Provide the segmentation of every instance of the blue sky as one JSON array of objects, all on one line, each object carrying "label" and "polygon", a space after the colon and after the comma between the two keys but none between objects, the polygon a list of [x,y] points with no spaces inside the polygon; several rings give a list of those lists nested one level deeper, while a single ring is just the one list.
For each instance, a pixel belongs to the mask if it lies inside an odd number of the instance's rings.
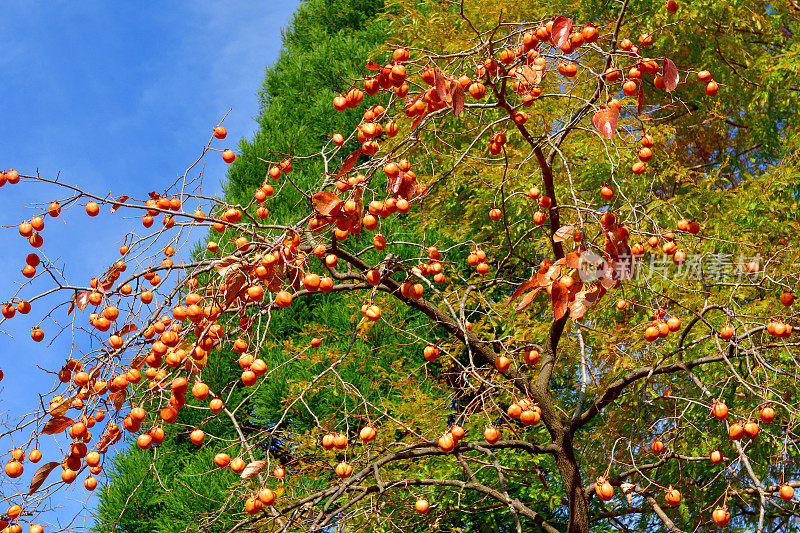
[{"label": "blue sky", "polygon": [[[213,127],[229,109],[227,140],[214,142],[217,148],[235,147],[241,137],[250,137],[256,128],[257,96],[265,66],[275,61],[280,51],[280,29],[285,27],[298,2],[282,2],[64,2],[3,2],[3,52],[0,56],[0,114],[3,132],[0,147],[0,168],[52,177],[60,172],[62,180],[101,195],[143,197],[151,190],[160,190],[199,155]],[[24,318],[19,315],[0,327],[0,366],[6,377],[0,385],[0,411],[11,420],[39,403],[38,392],[46,392],[53,378],[35,367],[58,370],[69,353],[69,334],[53,339],[56,328],[45,321],[46,342],[34,344],[29,337],[30,327],[47,312],[45,301]],[[119,241],[137,220],[126,219],[122,211],[112,216],[105,207],[97,218],[90,219],[77,208],[63,217],[64,221],[45,218],[43,255],[66,267],[67,278],[83,284],[118,258]],[[25,257],[33,249],[16,232],[17,223],[35,214],[26,204],[52,201],[53,190],[25,182],[0,189],[2,258],[0,284],[0,302],[17,290]],[[62,526],[81,509],[87,497],[80,482],[52,501],[62,510],[43,514],[41,522],[58,521]],[[205,195],[219,194],[227,167],[216,152],[209,157],[205,167]],[[78,532],[91,525],[91,517],[83,513],[68,529]],[[60,460],[51,441],[40,443],[47,460]],[[42,279],[21,291],[23,296],[51,286]],[[0,494],[16,492],[6,476],[2,476]],[[0,453],[7,454],[13,444],[9,436],[0,439]],[[28,463],[20,482],[27,486],[35,469]],[[67,320],[65,309],[57,309],[53,316],[62,323]]]}]

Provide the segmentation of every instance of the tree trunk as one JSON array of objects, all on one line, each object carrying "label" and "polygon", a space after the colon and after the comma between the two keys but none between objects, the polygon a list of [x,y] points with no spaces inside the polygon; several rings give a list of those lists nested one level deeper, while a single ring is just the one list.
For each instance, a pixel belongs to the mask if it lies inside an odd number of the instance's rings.
[{"label": "tree trunk", "polygon": [[568,500],[569,519],[567,533],[589,533],[588,501],[584,493],[584,489],[572,446],[572,439],[569,429],[565,428],[559,439],[558,445],[563,449],[556,457],[556,461],[564,490]]}]

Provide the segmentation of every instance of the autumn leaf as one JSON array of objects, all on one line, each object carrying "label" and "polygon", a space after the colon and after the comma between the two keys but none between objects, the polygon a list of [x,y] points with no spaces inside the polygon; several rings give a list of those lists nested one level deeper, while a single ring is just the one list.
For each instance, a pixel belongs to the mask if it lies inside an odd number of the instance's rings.
[{"label": "autumn leaf", "polygon": [[517,312],[521,311],[528,307],[533,301],[540,291],[541,291],[542,287],[538,287],[533,290],[527,293],[523,298],[518,305],[516,309]]},{"label": "autumn leaf", "polygon": [[127,196],[120,196],[112,206],[110,211],[112,214],[116,211],[121,207],[122,207],[120,204],[125,202],[126,201],[131,197]]},{"label": "autumn leaf", "polygon": [[573,234],[574,230],[574,226],[570,225],[559,227],[556,231],[553,236],[553,242],[562,242],[568,238]]},{"label": "autumn leaf", "polygon": [[52,471],[61,464],[55,461],[52,461],[40,466],[34,474],[31,481],[29,492],[29,494],[32,494],[38,490]]},{"label": "autumn leaf", "polygon": [[571,19],[561,15],[554,20],[551,31],[551,41],[557,48],[564,48],[569,42],[573,24]]},{"label": "autumn leaf", "polygon": [[71,298],[71,303],[67,314],[71,314],[73,310],[77,307],[79,311],[84,311],[88,305],[89,301],[90,291],[81,291],[73,294]]},{"label": "autumn leaf", "polygon": [[337,178],[345,174],[351,170],[355,165],[363,150],[358,149],[350,153],[343,161],[342,166],[340,170],[336,176]]},{"label": "autumn leaf", "polygon": [[244,265],[241,259],[235,256],[230,255],[225,257],[224,257],[214,263],[214,268],[220,277],[226,278],[231,271],[239,269]]},{"label": "autumn leaf", "polygon": [[122,389],[114,393],[109,395],[108,399],[112,401],[113,405],[114,405],[115,411],[119,411],[124,405],[126,397],[126,389]]},{"label": "autumn leaf", "polygon": [[[51,408],[49,412],[51,416],[60,416],[64,415],[68,411],[71,406],[70,404],[71,402],[67,400],[63,400],[60,402],[55,402],[56,407]],[[50,406],[54,405],[52,402]]]},{"label": "autumn leaf", "polygon": [[411,125],[411,130],[414,130],[422,121],[425,117],[426,117],[427,113],[422,113],[415,118]]},{"label": "autumn leaf", "polygon": [[373,61],[369,61],[365,66],[367,70],[373,71],[377,71],[381,70],[381,66],[377,63]]},{"label": "autumn leaf", "polygon": [[564,316],[568,311],[569,295],[567,290],[558,283],[553,283],[552,285],[550,294],[554,313],[554,317],[557,321]]},{"label": "autumn leaf", "polygon": [[251,479],[263,470],[267,466],[267,461],[263,460],[258,460],[247,464],[245,468],[240,475],[241,479]]},{"label": "autumn leaf", "polygon": [[665,57],[662,69],[662,75],[666,92],[672,92],[676,88],[679,82],[679,73],[673,61]]},{"label": "autumn leaf", "polygon": [[434,69],[435,82],[436,90],[440,100],[444,101],[447,96],[447,81],[445,77],[440,73]]},{"label": "autumn leaf", "polygon": [[140,369],[143,365],[145,361],[148,354],[143,352],[136,355],[133,359],[130,366],[134,369]]},{"label": "autumn leaf", "polygon": [[544,76],[544,69],[533,69],[527,65],[522,65],[516,72],[516,77],[523,82],[537,87],[541,82]]},{"label": "autumn leaf", "polygon": [[361,321],[357,324],[356,329],[356,335],[360,338],[366,340],[369,334],[375,323],[375,321],[371,320],[366,317],[362,317]]},{"label": "autumn leaf", "polygon": [[247,276],[239,270],[231,272],[225,279],[226,286],[225,297],[226,304],[229,305],[241,294],[247,284]]},{"label": "autumn leaf", "polygon": [[525,281],[518,286],[515,290],[513,294],[508,298],[506,302],[506,306],[508,305],[520,296],[524,292],[529,289],[534,287],[538,287],[538,281],[536,275],[530,279]]},{"label": "autumn leaf", "polygon": [[612,139],[616,131],[619,117],[619,109],[615,108],[604,108],[597,112],[592,119],[592,124],[605,138]]},{"label": "autumn leaf", "polygon": [[71,418],[63,416],[54,416],[48,420],[43,428],[41,433],[47,435],[60,433],[65,430],[75,422]]},{"label": "autumn leaf", "polygon": [[564,258],[564,264],[567,269],[578,269],[580,265],[580,255],[574,252],[569,252]]},{"label": "autumn leaf", "polygon": [[334,214],[340,210],[344,202],[332,193],[328,191],[321,191],[314,194],[312,198],[312,203],[316,211],[322,215],[327,216]]},{"label": "autumn leaf", "polygon": [[641,113],[642,109],[644,105],[644,95],[643,84],[639,82],[638,86],[637,105],[637,113]]},{"label": "autumn leaf", "polygon": [[465,92],[463,87],[458,83],[457,83],[453,92],[452,100],[453,110],[454,116],[458,116],[462,111],[464,107],[465,103]]},{"label": "autumn leaf", "polygon": [[139,330],[138,325],[130,323],[125,325],[124,325],[122,329],[121,328],[118,332],[114,333],[119,336],[123,336],[128,333]]}]

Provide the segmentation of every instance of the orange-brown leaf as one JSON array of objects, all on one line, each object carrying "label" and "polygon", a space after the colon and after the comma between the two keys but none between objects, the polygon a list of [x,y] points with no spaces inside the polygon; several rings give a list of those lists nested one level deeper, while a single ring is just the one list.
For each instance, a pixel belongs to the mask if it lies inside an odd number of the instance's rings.
[{"label": "orange-brown leaf", "polygon": [[314,208],[317,212],[324,216],[335,215],[341,208],[343,201],[332,193],[328,191],[321,191],[314,194],[312,201]]},{"label": "orange-brown leaf", "polygon": [[342,164],[342,168],[336,175],[337,178],[350,171],[355,165],[357,161],[360,156],[362,151],[359,149],[350,153],[345,159]]},{"label": "orange-brown leaf", "polygon": [[515,311],[521,311],[528,307],[533,301],[540,291],[541,291],[542,287],[536,287],[535,289],[527,293],[520,302],[517,307]]},{"label": "orange-brown leaf", "polygon": [[61,464],[55,461],[54,461],[41,465],[34,474],[30,485],[29,494],[32,494],[38,490],[52,471]]},{"label": "orange-brown leaf", "polygon": [[125,196],[123,195],[118,198],[111,208],[111,212],[112,214],[121,207],[123,207],[119,204],[123,203],[129,199],[129,196]]},{"label": "orange-brown leaf", "polygon": [[240,476],[243,479],[250,479],[254,477],[264,469],[267,465],[267,461],[262,460],[258,460],[252,462],[248,464],[242,472]]},{"label": "orange-brown leaf", "polygon": [[137,325],[132,323],[130,323],[125,325],[122,329],[117,332],[116,335],[122,336],[126,334],[131,332],[136,331],[139,329]]},{"label": "orange-brown leaf", "polygon": [[65,430],[75,422],[71,418],[63,416],[56,416],[49,419],[45,424],[42,430],[41,434],[56,434],[61,432]]},{"label": "orange-brown leaf", "polygon": [[561,242],[567,239],[573,234],[574,230],[574,226],[570,225],[559,227],[556,231],[553,236],[553,242]]}]

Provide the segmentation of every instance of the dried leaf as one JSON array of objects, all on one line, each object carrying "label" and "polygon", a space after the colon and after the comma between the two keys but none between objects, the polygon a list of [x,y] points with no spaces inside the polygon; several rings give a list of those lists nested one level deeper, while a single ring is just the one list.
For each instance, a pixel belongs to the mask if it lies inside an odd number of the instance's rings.
[{"label": "dried leaf", "polygon": [[63,416],[54,416],[48,420],[42,430],[41,434],[56,434],[61,432],[65,430],[75,422],[71,418]]},{"label": "dried leaf", "polygon": [[521,311],[528,307],[533,301],[540,291],[541,291],[542,287],[538,287],[533,290],[527,293],[520,302],[517,307],[515,311]]},{"label": "dried leaf", "polygon": [[127,196],[120,196],[112,206],[111,208],[111,212],[112,214],[121,207],[122,207],[120,204],[125,202],[126,201],[131,197]]},{"label": "dried leaf", "polygon": [[350,171],[355,165],[363,150],[358,149],[350,153],[343,161],[342,166],[340,170],[336,176],[337,178]]},{"label": "dried leaf", "polygon": [[64,415],[68,411],[71,406],[71,400],[62,400],[55,408],[51,408],[49,412],[51,416],[60,416]]},{"label": "dried leaf", "polygon": [[632,498],[634,491],[636,485],[628,482],[624,482],[619,485],[621,489],[626,496],[629,505],[632,505]]},{"label": "dried leaf", "polygon": [[447,96],[447,81],[445,77],[440,73],[434,69],[435,82],[436,90],[440,100],[444,101]]},{"label": "dried leaf", "polygon": [[356,203],[358,220],[363,219],[364,213],[363,188],[357,187],[353,189],[351,197]]},{"label": "dried leaf", "polygon": [[231,271],[240,269],[243,264],[241,259],[235,256],[230,255],[225,257],[224,257],[214,263],[214,269],[222,278],[226,278]]},{"label": "dried leaf", "polygon": [[161,196],[160,194],[153,191],[152,190],[149,194],[149,197],[152,199],[157,200],[162,197]]},{"label": "dried leaf", "polygon": [[427,113],[422,113],[415,118],[411,125],[411,130],[413,131],[422,121],[425,117],[426,117]]},{"label": "dried leaf", "polygon": [[29,492],[29,494],[32,494],[38,490],[52,471],[61,464],[55,461],[54,461],[41,465],[34,474],[31,481]]},{"label": "dried leaf", "polygon": [[130,366],[135,369],[140,369],[143,365],[145,361],[148,354],[144,352],[137,354],[133,359]]},{"label": "dried leaf", "polygon": [[667,58],[664,61],[662,68],[662,75],[666,91],[671,92],[676,88],[679,82],[679,73],[673,61]]},{"label": "dried leaf", "polygon": [[252,462],[248,464],[242,472],[240,476],[243,479],[251,479],[263,470],[267,466],[267,461],[263,460],[258,460]]},{"label": "dried leaf", "polygon": [[126,397],[126,389],[122,389],[114,393],[109,395],[108,399],[112,401],[115,409],[115,411],[119,411],[124,405]]},{"label": "dried leaf", "polygon": [[225,284],[226,282],[225,298],[226,304],[229,305],[241,294],[247,284],[247,277],[240,271],[235,271],[225,278]]},{"label": "dried leaf", "polygon": [[580,255],[574,252],[571,252],[565,255],[564,261],[565,260],[564,264],[567,269],[578,269],[580,265]]},{"label": "dried leaf", "polygon": [[123,336],[128,333],[139,330],[138,325],[131,323],[128,324],[124,325],[122,329],[115,333],[116,335]]},{"label": "dried leaf", "polygon": [[377,71],[381,70],[381,66],[377,63],[373,61],[369,61],[365,66],[367,70],[373,71]]},{"label": "dried leaf", "polygon": [[87,307],[89,303],[90,291],[79,291],[74,296],[74,304],[79,311],[84,311]]},{"label": "dried leaf", "polygon": [[395,177],[393,181],[388,183],[389,187],[391,193],[397,195],[400,191],[402,184],[403,186],[405,173],[404,172],[400,172],[397,177]]},{"label": "dried leaf", "polygon": [[459,84],[461,83],[456,83],[452,98],[452,103],[454,115],[457,117],[463,110],[465,103],[465,93],[464,88]]},{"label": "dried leaf", "polygon": [[369,334],[374,325],[376,321],[371,320],[364,316],[361,320],[356,327],[356,336],[364,340],[368,339]]},{"label": "dried leaf", "polygon": [[559,283],[553,283],[551,290],[551,298],[553,306],[554,317],[557,321],[566,314],[569,308],[569,295],[567,290],[562,287]]},{"label": "dried leaf", "polygon": [[570,225],[559,227],[556,231],[553,236],[553,241],[559,243],[557,242],[562,242],[568,238],[573,234],[574,230],[574,226]]},{"label": "dried leaf", "polygon": [[519,297],[522,293],[531,288],[538,286],[538,282],[535,276],[530,279],[523,282],[518,286],[512,295],[508,298],[506,302],[506,306]]},{"label": "dried leaf", "polygon": [[643,84],[639,82],[638,86],[637,107],[637,113],[641,113],[644,103],[644,97]]},{"label": "dried leaf", "polygon": [[521,81],[532,86],[538,86],[542,81],[544,74],[544,69],[533,69],[527,65],[522,65],[516,72],[516,77]]},{"label": "dried leaf", "polygon": [[612,139],[616,131],[619,117],[619,109],[615,108],[604,108],[599,111],[593,116],[592,121],[593,126],[604,136],[609,139]]},{"label": "dried leaf", "polygon": [[554,19],[551,31],[551,41],[556,47],[561,48],[565,47],[569,43],[570,35],[572,28],[572,19],[566,17],[562,15]]},{"label": "dried leaf", "polygon": [[312,203],[316,211],[325,216],[334,215],[340,210],[344,202],[339,198],[329,191],[321,191],[314,194],[312,198]]}]

